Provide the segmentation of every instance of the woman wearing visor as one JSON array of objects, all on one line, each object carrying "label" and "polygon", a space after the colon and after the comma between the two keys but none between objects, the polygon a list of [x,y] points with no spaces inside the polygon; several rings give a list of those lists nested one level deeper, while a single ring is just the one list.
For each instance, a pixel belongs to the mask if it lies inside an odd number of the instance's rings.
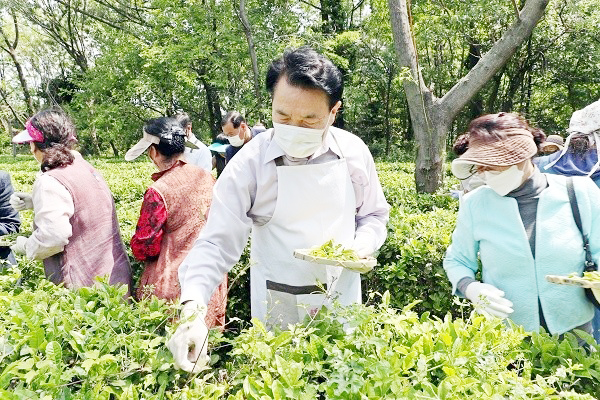
[{"label": "woman wearing visor", "polygon": [[[546,281],[545,276],[549,274],[560,275],[583,272],[585,258],[581,234],[576,225],[569,202],[565,177],[543,174],[530,160],[538,153],[538,145],[544,141],[544,134],[538,129],[533,128],[518,114],[500,113],[477,118],[468,126],[469,149],[451,164],[453,172],[459,179],[465,179],[476,173],[486,184],[465,195],[459,211],[456,227],[444,261],[444,268],[456,294],[466,297],[483,313],[503,318],[509,318],[529,331],[538,331],[541,327],[553,334],[561,334],[574,329],[580,329],[590,333],[594,308],[585,296],[584,289],[572,286],[557,285]],[[600,260],[600,190],[588,178],[576,177],[573,181],[584,229],[588,235],[594,260]],[[481,282],[475,279],[479,264],[481,260]]]},{"label": "woman wearing visor", "polygon": [[56,284],[63,283],[68,289],[94,285],[96,277],[107,276],[110,284],[119,283],[129,285],[131,280],[131,271],[127,255],[120,234],[116,211],[111,192],[101,175],[71,147],[76,143],[75,128],[69,117],[61,111],[49,108],[36,114],[26,122],[26,129],[13,138],[14,143],[29,143],[31,152],[40,165],[42,173],[35,180],[32,194],[16,192],[11,197],[11,205],[17,210],[34,209],[34,230],[30,237],[19,236],[12,250],[18,254],[24,254],[29,258],[43,260],[46,277]]},{"label": "woman wearing visor", "polygon": [[[142,139],[126,153],[125,158],[129,162],[146,152],[159,171],[152,175],[153,184],[146,191],[135,233],[131,240],[131,246],[134,256],[145,264],[136,293],[138,299],[152,295],[172,301],[178,301],[181,292],[178,279],[178,268],[187,255],[205,224],[212,198],[214,179],[208,171],[187,162],[184,151],[186,147],[195,147],[194,143],[186,140],[186,133],[176,118],[163,117],[148,121],[144,127]],[[208,307],[208,312],[205,320],[208,327],[224,327],[227,290],[226,274],[212,295]]]}]

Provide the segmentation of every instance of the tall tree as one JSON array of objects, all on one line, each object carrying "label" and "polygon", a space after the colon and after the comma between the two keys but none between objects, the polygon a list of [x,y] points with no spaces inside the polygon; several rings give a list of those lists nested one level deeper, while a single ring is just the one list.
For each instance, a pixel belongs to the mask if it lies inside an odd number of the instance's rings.
[{"label": "tall tree", "polygon": [[474,67],[463,77],[441,98],[435,96],[432,90],[425,84],[419,63],[411,17],[410,0],[388,0],[395,47],[401,66],[409,68],[412,79],[403,82],[409,107],[411,121],[415,136],[417,149],[415,177],[417,191],[431,193],[435,192],[442,184],[445,147],[446,138],[455,117],[462,109],[478,92],[508,61],[525,40],[529,38],[534,28],[543,15],[549,0],[527,0],[521,10],[516,10],[516,19],[500,39],[482,56]]},{"label": "tall tree", "polygon": [[25,100],[28,115],[32,115],[34,112],[33,100],[30,93],[27,82],[23,72],[23,68],[17,56],[17,47],[19,43],[19,27],[16,13],[12,9],[10,12],[13,22],[14,30],[14,38],[11,40],[0,23],[0,34],[3,42],[0,46],[1,49],[8,53],[15,67]]}]

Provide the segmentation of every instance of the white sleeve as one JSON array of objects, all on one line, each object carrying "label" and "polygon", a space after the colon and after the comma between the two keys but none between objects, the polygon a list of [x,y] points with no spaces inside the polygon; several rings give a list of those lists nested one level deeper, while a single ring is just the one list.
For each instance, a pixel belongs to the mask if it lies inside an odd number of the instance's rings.
[{"label": "white sleeve", "polygon": [[213,171],[212,170],[212,155],[208,147],[194,136],[190,141],[195,144],[199,148],[193,150],[194,159],[194,163],[199,167],[209,172]]},{"label": "white sleeve", "polygon": [[236,157],[222,173],[214,187],[212,201],[207,221],[193,247],[184,260],[179,268],[178,274],[181,288],[180,302],[191,300],[197,301],[206,306],[213,292],[223,279],[225,273],[229,271],[238,260],[244,249],[252,226],[252,219],[247,215],[254,200],[253,195],[256,191],[256,177],[247,161],[242,157]]},{"label": "white sleeve", "polygon": [[69,240],[72,234],[72,227],[70,223],[70,219],[74,213],[74,205],[72,197],[68,190],[57,180],[51,176],[42,173],[36,180],[34,184],[32,196],[34,211],[34,219],[35,229],[26,242],[26,254],[28,258],[42,260],[63,251]]},{"label": "white sleeve", "polygon": [[362,186],[362,196],[357,195],[357,203],[356,226],[355,241],[360,241],[361,243],[370,244],[373,253],[379,249],[384,242],[387,236],[387,223],[389,219],[389,213],[390,207],[385,198],[375,167],[374,160],[365,144],[362,156],[363,165],[351,174],[353,181],[357,181],[354,185]]}]

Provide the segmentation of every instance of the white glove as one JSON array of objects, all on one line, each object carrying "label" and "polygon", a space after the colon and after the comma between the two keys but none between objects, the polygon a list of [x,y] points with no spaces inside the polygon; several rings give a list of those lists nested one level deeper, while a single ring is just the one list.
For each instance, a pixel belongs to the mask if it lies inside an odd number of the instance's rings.
[{"label": "white glove", "polygon": [[472,282],[466,287],[464,295],[474,304],[476,311],[480,312],[501,318],[507,318],[513,311],[513,303],[504,297],[505,293],[499,289],[492,285],[479,282]]},{"label": "white glove", "polygon": [[355,237],[354,241],[351,247],[355,252],[359,258],[366,258],[372,256],[373,252],[374,252],[372,240],[366,240],[365,235]]},{"label": "white glove", "polygon": [[189,301],[183,305],[181,312],[181,324],[176,330],[172,337],[167,341],[167,346],[173,355],[174,359],[174,363],[176,367],[185,371],[195,373],[199,372],[207,366],[209,359],[207,354],[208,342],[208,329],[205,323],[206,311],[206,306],[201,306],[197,301]]},{"label": "white glove", "polygon": [[16,239],[16,243],[10,247],[14,254],[25,255],[26,253],[26,243],[28,238],[24,236],[18,236]]},{"label": "white glove", "polygon": [[20,192],[15,192],[10,196],[9,203],[16,211],[20,211],[28,209],[33,209],[32,195],[28,193]]}]

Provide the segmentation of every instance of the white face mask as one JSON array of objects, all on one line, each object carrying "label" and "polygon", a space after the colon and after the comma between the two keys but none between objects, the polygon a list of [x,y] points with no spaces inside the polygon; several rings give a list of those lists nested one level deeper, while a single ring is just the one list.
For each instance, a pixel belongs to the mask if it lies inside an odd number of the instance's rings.
[{"label": "white face mask", "polygon": [[501,196],[504,196],[521,185],[524,177],[524,170],[520,170],[517,165],[514,165],[503,171],[483,171],[483,178],[486,184],[492,188],[495,192]]},{"label": "white face mask", "polygon": [[477,173],[476,173],[471,176],[461,181],[462,186],[466,192],[467,192],[471,191],[480,186],[484,185],[485,183],[481,174]]},{"label": "white face mask", "polygon": [[239,134],[236,135],[227,137],[229,141],[230,144],[235,147],[240,147],[244,145],[245,141],[245,139],[240,139]]},{"label": "white face mask", "polygon": [[317,129],[289,125],[273,122],[274,130],[274,139],[281,149],[288,155],[297,158],[304,158],[313,155],[322,144],[326,133],[329,127],[329,117],[325,128]]}]

